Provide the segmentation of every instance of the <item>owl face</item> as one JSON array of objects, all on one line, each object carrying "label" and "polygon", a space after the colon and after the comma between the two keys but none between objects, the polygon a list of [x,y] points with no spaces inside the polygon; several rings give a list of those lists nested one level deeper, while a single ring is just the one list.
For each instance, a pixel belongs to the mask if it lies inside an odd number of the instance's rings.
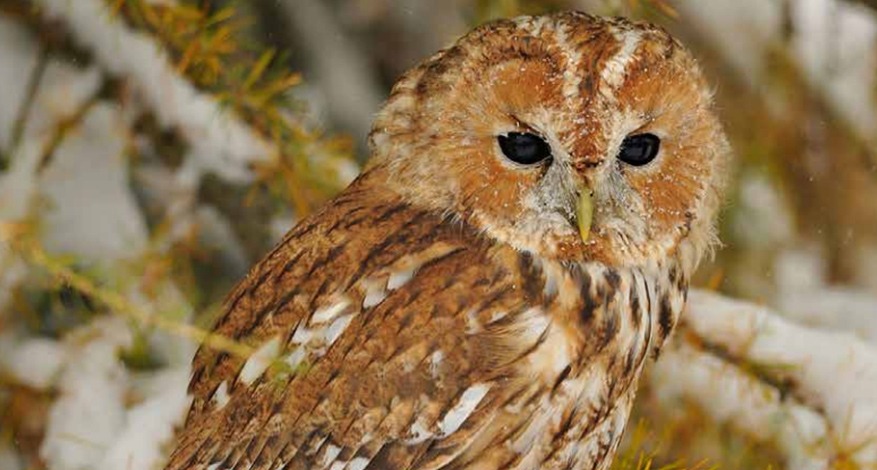
[{"label": "owl face", "polygon": [[634,265],[665,257],[685,244],[696,260],[714,240],[713,224],[729,147],[711,107],[711,95],[694,60],[673,38],[657,27],[619,19],[607,20],[575,12],[542,17],[526,17],[483,25],[402,77],[377,120],[371,138],[374,157],[369,169],[386,174],[386,183],[405,195],[411,203],[432,208],[483,232],[488,237],[549,258],[579,261],[598,261],[614,265]]}]

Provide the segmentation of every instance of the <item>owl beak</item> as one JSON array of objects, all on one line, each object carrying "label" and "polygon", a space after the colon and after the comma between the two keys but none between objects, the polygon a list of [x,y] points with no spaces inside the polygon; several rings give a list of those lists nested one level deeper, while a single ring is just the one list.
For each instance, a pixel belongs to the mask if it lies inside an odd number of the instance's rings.
[{"label": "owl beak", "polygon": [[593,206],[592,191],[586,187],[580,191],[577,202],[576,211],[576,217],[579,233],[582,241],[585,242],[588,240],[590,233],[594,210]]}]

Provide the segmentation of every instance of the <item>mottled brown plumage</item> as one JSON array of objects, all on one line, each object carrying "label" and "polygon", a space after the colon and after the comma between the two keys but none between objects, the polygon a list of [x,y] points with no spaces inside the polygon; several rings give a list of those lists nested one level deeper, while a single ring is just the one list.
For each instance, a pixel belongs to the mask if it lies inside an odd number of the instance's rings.
[{"label": "mottled brown plumage", "polygon": [[[607,468],[619,442],[645,359],[658,351],[682,312],[689,276],[714,239],[713,228],[727,152],[726,140],[711,110],[710,94],[693,60],[677,42],[655,26],[572,13],[495,22],[479,28],[402,77],[378,118],[371,137],[373,156],[362,176],[318,213],[300,222],[231,294],[215,332],[252,344],[259,351],[246,360],[202,347],[195,359],[190,391],[195,399],[167,469],[300,469]],[[551,145],[551,158],[537,165],[521,166],[504,158],[496,137],[511,132],[534,132]],[[661,137],[661,152],[648,166],[627,166],[615,158],[625,136],[647,132]],[[593,199],[594,215],[589,237],[577,229],[576,201]]]}]

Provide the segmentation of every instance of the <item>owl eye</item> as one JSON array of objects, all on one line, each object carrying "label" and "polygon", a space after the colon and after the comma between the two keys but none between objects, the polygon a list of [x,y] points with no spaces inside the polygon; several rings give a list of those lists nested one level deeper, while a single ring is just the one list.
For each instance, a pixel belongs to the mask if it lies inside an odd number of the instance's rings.
[{"label": "owl eye", "polygon": [[658,154],[660,147],[660,139],[653,134],[647,133],[629,136],[623,141],[618,157],[622,161],[633,166],[640,166],[645,165],[652,161]]},{"label": "owl eye", "polygon": [[498,142],[504,155],[511,160],[519,164],[530,165],[538,163],[550,157],[551,155],[551,149],[548,143],[544,139],[537,135],[530,133],[511,132],[506,135],[498,135]]}]

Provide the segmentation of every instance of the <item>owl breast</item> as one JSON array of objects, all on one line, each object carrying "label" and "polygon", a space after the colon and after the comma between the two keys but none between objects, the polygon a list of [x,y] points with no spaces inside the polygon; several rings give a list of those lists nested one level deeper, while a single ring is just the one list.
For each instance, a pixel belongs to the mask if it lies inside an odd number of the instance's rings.
[{"label": "owl breast", "polygon": [[597,263],[564,265],[553,261],[539,262],[522,253],[519,269],[536,271],[545,297],[545,306],[533,310],[530,318],[522,317],[513,337],[525,342],[529,352],[518,364],[518,377],[509,380],[509,393],[498,417],[492,421],[482,438],[503,445],[489,445],[481,450],[473,468],[503,468],[536,469],[570,468],[597,469],[608,468],[619,443],[633,403],[637,383],[647,358],[656,355],[667,336],[672,330],[684,305],[687,285],[675,260],[643,267],[613,268]]}]

